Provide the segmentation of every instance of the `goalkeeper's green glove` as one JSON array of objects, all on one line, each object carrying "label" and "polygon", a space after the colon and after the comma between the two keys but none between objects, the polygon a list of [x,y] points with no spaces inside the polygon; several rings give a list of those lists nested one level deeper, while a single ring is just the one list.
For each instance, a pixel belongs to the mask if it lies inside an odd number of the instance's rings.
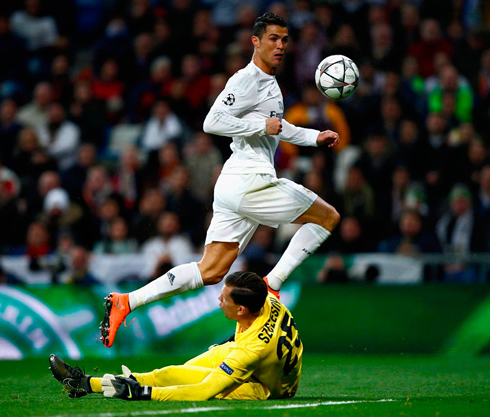
[{"label": "goalkeeper's green glove", "polygon": [[127,366],[122,366],[124,377],[116,376],[109,374],[104,375],[101,382],[103,392],[105,397],[114,398],[118,398],[126,400],[151,400],[151,395],[152,387],[148,386],[142,386],[131,373]]}]

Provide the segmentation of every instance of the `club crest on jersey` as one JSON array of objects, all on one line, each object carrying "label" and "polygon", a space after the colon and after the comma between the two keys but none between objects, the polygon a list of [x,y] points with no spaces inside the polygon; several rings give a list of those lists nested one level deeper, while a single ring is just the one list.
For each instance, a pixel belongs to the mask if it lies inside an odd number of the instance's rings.
[{"label": "club crest on jersey", "polygon": [[231,106],[235,103],[235,98],[234,94],[230,93],[229,93],[226,98],[221,101],[226,105]]},{"label": "club crest on jersey", "polygon": [[231,368],[223,361],[219,366],[226,374],[230,375],[235,371]]}]

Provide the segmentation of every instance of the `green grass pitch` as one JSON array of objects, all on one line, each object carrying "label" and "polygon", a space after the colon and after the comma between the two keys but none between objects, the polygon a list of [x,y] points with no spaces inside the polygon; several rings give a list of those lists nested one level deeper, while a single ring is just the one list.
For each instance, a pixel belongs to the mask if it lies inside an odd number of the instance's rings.
[{"label": "green grass pitch", "polygon": [[[190,402],[130,402],[114,399],[105,399],[100,395],[90,395],[80,399],[69,399],[59,383],[50,376],[48,358],[0,362],[0,416],[104,416],[108,417],[144,415],[151,416],[167,415],[220,416],[343,416],[426,416],[439,417],[490,416],[490,357],[453,358],[406,356],[331,356],[305,355],[300,389],[295,399],[255,402],[226,401]],[[130,358],[125,360],[117,359],[86,359],[80,362],[89,374],[100,375],[104,373],[119,373],[121,363],[125,364],[135,371],[144,371],[170,364],[183,363],[177,358]]]}]

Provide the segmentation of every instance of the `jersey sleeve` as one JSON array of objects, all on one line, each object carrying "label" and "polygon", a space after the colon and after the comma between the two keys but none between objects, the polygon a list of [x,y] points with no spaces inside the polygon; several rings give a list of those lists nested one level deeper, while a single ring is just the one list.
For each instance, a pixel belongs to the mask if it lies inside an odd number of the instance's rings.
[{"label": "jersey sleeve", "polygon": [[297,145],[304,146],[309,146],[318,147],[317,139],[320,132],[318,130],[306,128],[298,127],[290,123],[283,119],[282,122],[282,132],[278,135],[280,140],[292,143]]},{"label": "jersey sleeve", "polygon": [[256,352],[236,347],[216,369],[200,383],[196,384],[166,387],[152,387],[152,400],[165,401],[204,401],[213,398],[218,394],[222,394],[226,395],[235,389],[240,385],[248,381],[258,365],[259,357]]},{"label": "jersey sleeve", "polygon": [[232,77],[224,89],[216,99],[204,121],[203,129],[206,133],[224,136],[251,136],[255,134],[265,134],[266,126],[265,119],[244,119],[240,117],[254,107],[257,99],[256,84],[250,77]]}]

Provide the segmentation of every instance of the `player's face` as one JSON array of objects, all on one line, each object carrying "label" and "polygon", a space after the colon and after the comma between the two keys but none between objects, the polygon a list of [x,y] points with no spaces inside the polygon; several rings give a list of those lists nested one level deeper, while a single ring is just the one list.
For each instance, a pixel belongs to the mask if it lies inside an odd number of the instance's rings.
[{"label": "player's face", "polygon": [[238,311],[240,308],[240,306],[236,304],[233,300],[230,295],[232,288],[228,287],[224,285],[221,293],[218,298],[220,302],[219,305],[220,308],[228,319],[237,320],[238,316]]},{"label": "player's face", "polygon": [[265,32],[260,39],[257,37],[252,37],[252,41],[255,47],[255,53],[260,61],[270,70],[274,73],[283,61],[285,52],[286,52],[288,41],[288,31],[286,27],[284,27],[273,25],[268,25]]}]

